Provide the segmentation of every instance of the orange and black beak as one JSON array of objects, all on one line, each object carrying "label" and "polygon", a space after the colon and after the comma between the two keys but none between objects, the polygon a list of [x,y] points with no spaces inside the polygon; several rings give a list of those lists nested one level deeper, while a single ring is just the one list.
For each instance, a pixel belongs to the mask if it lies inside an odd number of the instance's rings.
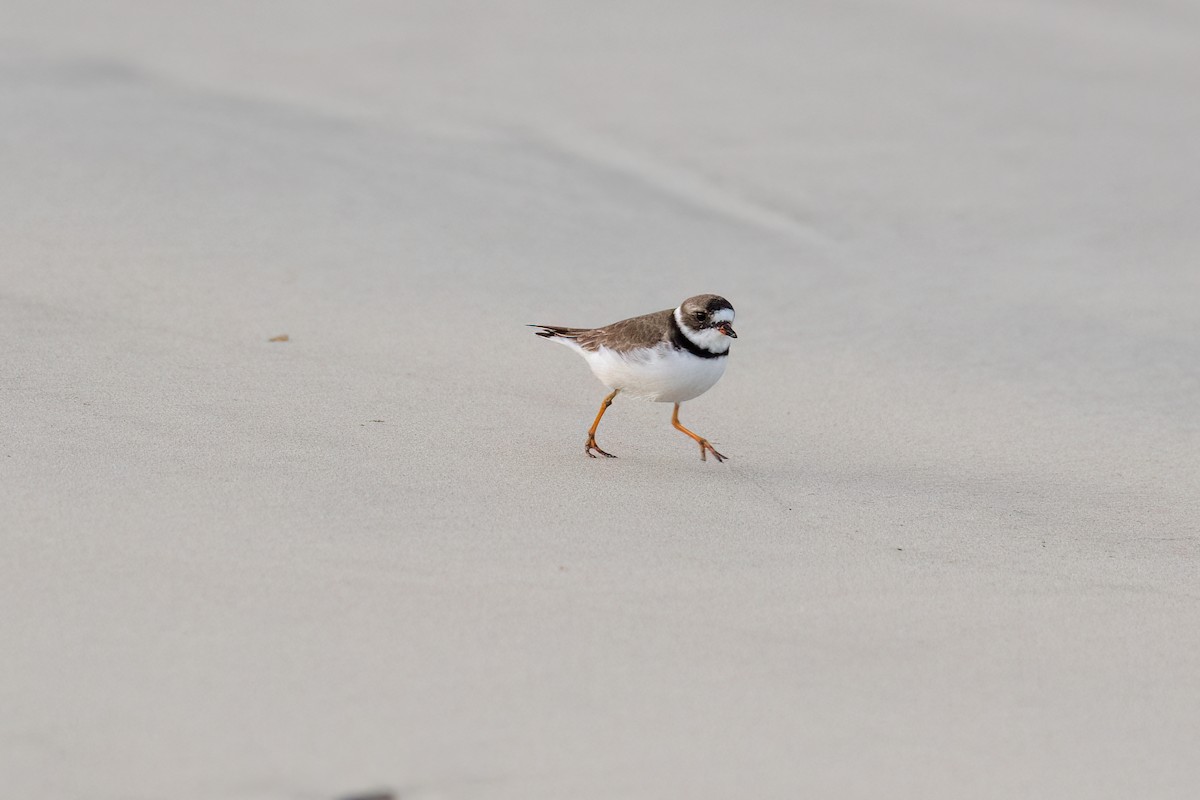
[{"label": "orange and black beak", "polygon": [[737,335],[733,328],[731,323],[727,321],[722,321],[717,325],[717,329],[724,334],[732,338],[737,338]]}]

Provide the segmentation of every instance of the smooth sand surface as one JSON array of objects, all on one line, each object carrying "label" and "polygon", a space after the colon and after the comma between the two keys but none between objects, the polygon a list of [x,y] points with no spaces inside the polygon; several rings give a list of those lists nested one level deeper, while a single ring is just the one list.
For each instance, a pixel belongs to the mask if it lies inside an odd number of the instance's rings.
[{"label": "smooth sand surface", "polygon": [[[88,2],[7,0],[0,9],[0,794],[11,798],[315,800],[386,788],[405,798],[1194,798],[1200,782],[1200,11],[1184,2],[540,3]],[[709,464],[669,424],[670,406],[617,400],[599,434],[618,461],[585,459],[583,437],[604,392],[577,356],[531,335],[526,322],[599,325],[712,290],[732,299],[740,332],[725,379],[682,415],[731,459]]]}]

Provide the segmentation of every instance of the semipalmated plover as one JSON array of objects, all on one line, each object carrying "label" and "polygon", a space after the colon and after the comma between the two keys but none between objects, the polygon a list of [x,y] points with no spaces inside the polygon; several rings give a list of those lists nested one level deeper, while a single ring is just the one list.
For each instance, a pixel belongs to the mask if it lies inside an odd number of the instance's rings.
[{"label": "semipalmated plover", "polygon": [[673,403],[672,425],[699,443],[701,459],[710,451],[719,462],[725,459],[706,439],[684,427],[678,419],[680,403],[696,398],[712,387],[724,373],[731,341],[736,335],[732,326],[735,315],[732,305],[723,297],[707,294],[689,298],[678,307],[628,319],[598,328],[587,329],[535,324],[536,334],[567,345],[583,356],[598,379],[612,391],[604,400],[588,434],[584,452],[593,459],[598,454],[611,458],[616,457],[598,447],[595,436],[601,418],[618,393],[654,401]]}]

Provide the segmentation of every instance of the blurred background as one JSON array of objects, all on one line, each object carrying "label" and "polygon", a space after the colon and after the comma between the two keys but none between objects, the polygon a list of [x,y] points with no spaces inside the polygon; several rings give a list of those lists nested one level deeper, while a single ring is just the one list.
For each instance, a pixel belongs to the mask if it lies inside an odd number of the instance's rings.
[{"label": "blurred background", "polygon": [[[400,797],[1194,797],[1200,783],[1192,745],[1200,731],[1200,459],[1200,103],[1200,8],[1189,2],[508,2],[0,2],[0,545],[0,788],[62,798],[331,798],[378,790]],[[526,322],[592,326],[666,307],[701,291],[723,294],[737,307],[739,337],[724,381],[683,412],[731,461],[701,464],[662,406],[617,400],[601,440],[620,460],[592,463],[579,450],[604,391],[575,356],[530,335]]]}]

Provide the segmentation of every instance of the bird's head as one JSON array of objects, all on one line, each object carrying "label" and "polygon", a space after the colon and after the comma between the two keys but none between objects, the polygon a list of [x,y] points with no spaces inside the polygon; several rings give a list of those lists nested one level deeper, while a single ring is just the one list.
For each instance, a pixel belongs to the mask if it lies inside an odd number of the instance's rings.
[{"label": "bird's head", "polygon": [[675,311],[676,319],[685,334],[697,345],[713,352],[723,352],[729,349],[730,339],[738,337],[732,326],[735,316],[735,312],[731,304],[724,298],[710,293],[687,298]]}]

